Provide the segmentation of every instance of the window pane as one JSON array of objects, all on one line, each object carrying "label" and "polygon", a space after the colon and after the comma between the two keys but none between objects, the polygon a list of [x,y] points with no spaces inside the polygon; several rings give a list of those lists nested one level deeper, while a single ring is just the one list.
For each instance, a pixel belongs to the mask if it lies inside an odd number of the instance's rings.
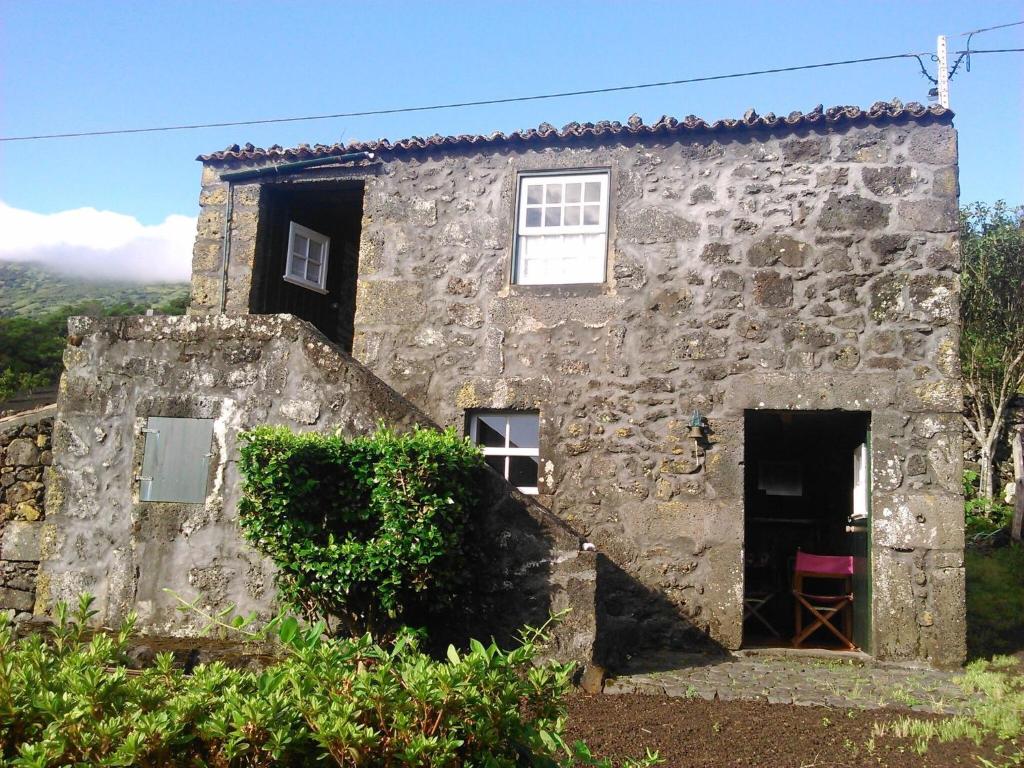
[{"label": "window pane", "polygon": [[318,264],[321,262],[322,244],[316,241],[310,240],[309,243],[309,247],[308,256],[309,260]]},{"label": "window pane", "polygon": [[600,205],[584,205],[584,224],[589,225],[595,225],[600,223]]},{"label": "window pane", "polygon": [[509,458],[509,468],[508,479],[511,484],[518,487],[536,487],[538,483],[539,469],[539,459],[535,457],[528,457],[514,456]]},{"label": "window pane", "polygon": [[546,184],[546,203],[550,204],[555,203],[560,203],[562,198],[562,183]]},{"label": "window pane", "polygon": [[535,414],[510,414],[508,417],[510,438],[509,448],[539,448],[539,417]]},{"label": "window pane", "polygon": [[291,257],[290,264],[289,274],[298,277],[304,277],[305,273],[305,266],[306,262],[304,258],[297,254],[293,253]]},{"label": "window pane", "polygon": [[575,226],[580,224],[581,218],[581,211],[580,206],[567,206],[564,210],[564,224],[567,226]]},{"label": "window pane", "polygon": [[538,204],[542,203],[543,186],[539,184],[529,184],[527,187],[527,204]]},{"label": "window pane", "polygon": [[601,199],[601,182],[587,182],[585,185],[585,202],[599,202]]},{"label": "window pane", "polygon": [[505,447],[506,416],[497,414],[482,414],[477,417],[477,444],[486,447]]},{"label": "window pane", "polygon": [[506,470],[505,468],[506,456],[486,456],[485,460],[487,464],[504,477],[506,476]]},{"label": "window pane", "polygon": [[311,282],[316,283],[320,283],[321,264],[310,261],[307,262],[306,279]]},{"label": "window pane", "polygon": [[561,223],[561,207],[547,207],[545,209],[544,226],[559,226]]},{"label": "window pane", "polygon": [[542,208],[527,208],[526,215],[526,226],[541,226],[542,212]]},{"label": "window pane", "polygon": [[581,193],[582,187],[581,183],[575,182],[577,183],[567,183],[565,187],[565,202],[570,203],[578,203],[581,199]]},{"label": "window pane", "polygon": [[295,234],[293,242],[292,250],[302,256],[305,257],[308,250],[308,245],[309,243],[308,238],[300,234]]}]

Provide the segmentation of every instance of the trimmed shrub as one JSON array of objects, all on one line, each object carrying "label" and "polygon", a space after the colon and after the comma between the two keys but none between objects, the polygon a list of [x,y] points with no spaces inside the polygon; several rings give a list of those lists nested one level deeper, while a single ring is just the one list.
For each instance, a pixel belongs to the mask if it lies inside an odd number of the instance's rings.
[{"label": "trimmed shrub", "polygon": [[116,634],[96,634],[86,642],[82,629],[93,613],[86,597],[72,619],[62,604],[49,637],[34,635],[16,642],[5,619],[0,619],[0,764],[28,768],[51,766],[100,766],[256,768],[333,765],[370,767],[405,766],[427,768],[610,765],[592,758],[582,743],[568,749],[561,737],[571,665],[538,664],[536,646],[540,631],[526,633],[522,646],[508,652],[473,641],[465,654],[450,647],[446,659],[438,661],[420,651],[415,635],[402,634],[390,649],[374,644],[370,638],[338,639],[322,637],[322,624],[302,629],[295,619],[274,620],[273,627],[284,649],[281,660],[259,671],[232,669],[220,663],[197,666],[190,675],[174,667],[170,654],[158,655],[154,666],[133,674],[123,664],[134,619],[129,619]]},{"label": "trimmed shrub", "polygon": [[474,492],[485,464],[477,448],[454,432],[419,429],[399,435],[381,426],[374,434],[347,440],[335,435],[295,434],[284,428],[260,428],[244,434],[241,455],[244,496],[239,505],[241,527],[247,539],[278,566],[277,585],[283,603],[310,620],[339,621],[337,629],[355,637],[367,632],[378,638],[394,633],[409,610],[450,600],[462,577],[464,534],[468,518],[478,501]]}]

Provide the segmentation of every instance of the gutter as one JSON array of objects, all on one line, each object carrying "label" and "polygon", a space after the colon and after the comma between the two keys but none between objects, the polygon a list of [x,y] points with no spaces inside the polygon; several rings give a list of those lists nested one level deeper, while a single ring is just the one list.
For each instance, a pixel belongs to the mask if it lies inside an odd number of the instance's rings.
[{"label": "gutter", "polygon": [[377,157],[373,152],[361,151],[331,155],[310,159],[266,166],[261,168],[227,172],[220,175],[220,179],[228,183],[224,217],[224,231],[222,245],[222,272],[220,284],[220,314],[226,313],[226,294],[231,242],[231,234],[233,214],[234,188],[235,182],[245,181],[270,176],[279,177],[301,170],[322,165],[367,160],[373,160]]}]

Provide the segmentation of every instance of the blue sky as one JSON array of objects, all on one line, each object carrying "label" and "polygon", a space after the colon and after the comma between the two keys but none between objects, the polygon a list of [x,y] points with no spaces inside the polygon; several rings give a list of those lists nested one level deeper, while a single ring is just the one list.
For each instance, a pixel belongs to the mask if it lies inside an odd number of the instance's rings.
[{"label": "blue sky", "polygon": [[[1024,19],[1020,2],[610,2],[386,2],[64,2],[3,0],[0,57],[0,134],[11,135],[314,114],[581,89],[935,49],[935,36]],[[810,109],[818,103],[868,105],[879,99],[925,100],[929,85],[911,59],[814,71],[556,100],[389,116],[153,134],[0,144],[0,201],[22,213],[49,214],[89,207],[122,215],[151,235],[173,215],[192,217],[196,214],[200,169],[193,157],[238,141],[261,145],[504,130],[575,120],[624,119],[634,112],[651,121],[662,114],[736,117],[753,105],[760,113]],[[962,200],[1024,202],[1024,53],[975,56],[971,73],[961,70],[950,87],[960,139]],[[975,36],[975,48],[1024,47],[1024,26]]]}]

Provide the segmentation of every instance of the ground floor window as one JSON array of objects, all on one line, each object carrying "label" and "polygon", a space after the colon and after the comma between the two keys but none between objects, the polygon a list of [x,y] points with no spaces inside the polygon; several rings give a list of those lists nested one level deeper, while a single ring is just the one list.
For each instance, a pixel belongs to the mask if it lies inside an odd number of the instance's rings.
[{"label": "ground floor window", "polygon": [[523,493],[534,494],[538,493],[539,461],[539,413],[523,411],[487,411],[469,414],[468,431],[471,440],[480,447],[488,464]]}]

